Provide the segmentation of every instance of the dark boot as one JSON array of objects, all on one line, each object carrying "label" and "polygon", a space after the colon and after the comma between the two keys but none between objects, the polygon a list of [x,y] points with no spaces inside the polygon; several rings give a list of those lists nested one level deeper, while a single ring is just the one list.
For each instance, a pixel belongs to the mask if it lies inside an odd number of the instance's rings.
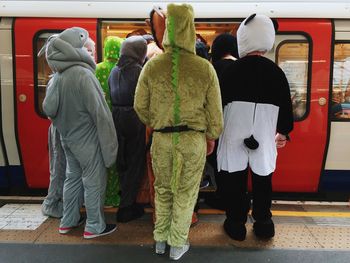
[{"label": "dark boot", "polygon": [[246,228],[244,223],[238,222],[234,222],[230,220],[226,219],[224,223],[224,229],[228,236],[233,239],[238,241],[242,241],[245,240],[246,236]]},{"label": "dark boot", "polygon": [[273,221],[270,218],[268,221],[262,222],[256,221],[253,225],[253,229],[254,233],[258,238],[265,239],[269,239],[275,236],[275,230]]},{"label": "dark boot", "polygon": [[125,223],[139,218],[143,216],[144,212],[142,205],[136,203],[127,207],[119,208],[116,216],[117,222],[120,222]]}]

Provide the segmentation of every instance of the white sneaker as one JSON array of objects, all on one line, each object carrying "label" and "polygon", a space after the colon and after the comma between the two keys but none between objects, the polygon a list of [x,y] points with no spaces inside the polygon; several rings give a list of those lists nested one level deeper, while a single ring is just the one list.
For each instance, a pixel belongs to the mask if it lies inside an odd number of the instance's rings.
[{"label": "white sneaker", "polygon": [[177,247],[171,246],[170,251],[170,256],[169,256],[171,260],[177,260],[181,258],[189,249],[190,245],[189,244],[185,244],[185,245],[181,247]]},{"label": "white sneaker", "polygon": [[68,233],[75,228],[77,228],[85,223],[86,217],[84,216],[80,216],[80,218],[77,225],[76,226],[68,227],[59,227],[59,233],[62,234],[66,234]]},{"label": "white sneaker", "polygon": [[159,255],[161,255],[165,254],[166,246],[166,242],[164,241],[157,241],[155,245],[155,253]]}]

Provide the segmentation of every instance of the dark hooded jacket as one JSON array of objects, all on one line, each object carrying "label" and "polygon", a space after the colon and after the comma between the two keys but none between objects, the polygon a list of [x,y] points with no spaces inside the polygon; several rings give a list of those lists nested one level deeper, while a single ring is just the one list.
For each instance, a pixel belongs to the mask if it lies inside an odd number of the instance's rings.
[{"label": "dark hooded jacket", "polygon": [[121,49],[121,55],[116,67],[112,71],[108,80],[109,87],[110,87],[112,106],[128,106],[132,107],[134,102],[134,96],[138,78],[142,69],[142,66],[145,60],[147,49],[147,42],[143,37],[139,36],[133,36],[126,39],[123,43]]}]

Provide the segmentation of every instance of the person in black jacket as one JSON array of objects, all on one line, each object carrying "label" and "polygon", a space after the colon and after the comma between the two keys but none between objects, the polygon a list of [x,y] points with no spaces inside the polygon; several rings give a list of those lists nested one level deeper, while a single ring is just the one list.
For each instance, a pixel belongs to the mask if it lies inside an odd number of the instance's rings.
[{"label": "person in black jacket", "polygon": [[238,49],[240,59],[228,67],[224,73],[221,89],[223,99],[225,128],[220,138],[217,153],[218,169],[222,178],[224,200],[228,200],[226,210],[226,219],[224,223],[224,229],[231,238],[237,240],[244,240],[246,236],[246,222],[251,200],[247,192],[247,176],[250,168],[252,176],[252,197],[253,201],[252,214],[255,221],[253,227],[255,235],[260,238],[271,238],[275,235],[274,224],[271,218],[272,176],[276,166],[277,148],[284,147],[293,128],[293,115],[289,84],[283,71],[273,62],[262,56],[273,47],[275,36],[274,24],[271,19],[264,15],[258,15],[254,14],[243,21],[237,32]]},{"label": "person in black jacket", "polygon": [[[237,41],[236,37],[231,34],[227,33],[222,33],[215,38],[212,45],[211,52],[211,60],[217,74],[220,85],[221,90],[225,89],[222,82],[223,80],[223,74],[228,67],[237,61],[238,55]],[[206,203],[210,206],[217,209],[225,210],[226,205],[226,201],[223,197],[222,190],[222,176],[219,175],[217,169],[217,153],[218,139],[215,144],[215,148],[213,154],[207,157],[208,164],[213,167],[217,189],[215,193],[211,195],[206,197]],[[232,83],[226,83],[231,86],[234,82]]]},{"label": "person in black jacket", "polygon": [[119,149],[117,157],[117,165],[119,170],[121,194],[121,199],[119,209],[117,213],[117,222],[127,222],[139,218],[144,214],[144,210],[141,204],[136,203],[137,194],[141,184],[142,179],[145,173],[146,163],[145,126],[139,119],[133,107],[135,91],[139,76],[146,57],[147,47],[147,41],[141,36],[131,36],[122,42],[121,50],[121,54],[118,62],[111,72],[108,82],[111,94],[112,110],[113,119],[116,127],[119,145]]}]

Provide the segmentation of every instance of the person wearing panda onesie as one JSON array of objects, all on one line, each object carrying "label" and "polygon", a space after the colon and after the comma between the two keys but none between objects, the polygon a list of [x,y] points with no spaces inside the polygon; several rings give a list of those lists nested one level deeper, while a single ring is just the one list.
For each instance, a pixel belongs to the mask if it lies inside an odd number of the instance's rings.
[{"label": "person wearing panda onesie", "polygon": [[272,176],[276,166],[277,148],[284,147],[293,128],[293,119],[292,106],[289,87],[285,74],[275,63],[262,56],[273,47],[275,36],[274,24],[270,18],[264,15],[258,15],[254,14],[244,20],[237,31],[238,50],[240,59],[229,67],[225,72],[223,78],[223,84],[221,88],[224,111],[224,131],[220,137],[217,153],[218,169],[222,177],[223,193],[225,200],[227,200],[226,217],[224,228],[227,234],[233,239],[243,241],[246,236],[246,229],[245,225],[251,201],[247,191],[248,170],[251,169],[252,179],[252,215],[255,221],[253,227],[254,234],[260,238],[272,238],[275,233],[273,220],[271,220]]}]

